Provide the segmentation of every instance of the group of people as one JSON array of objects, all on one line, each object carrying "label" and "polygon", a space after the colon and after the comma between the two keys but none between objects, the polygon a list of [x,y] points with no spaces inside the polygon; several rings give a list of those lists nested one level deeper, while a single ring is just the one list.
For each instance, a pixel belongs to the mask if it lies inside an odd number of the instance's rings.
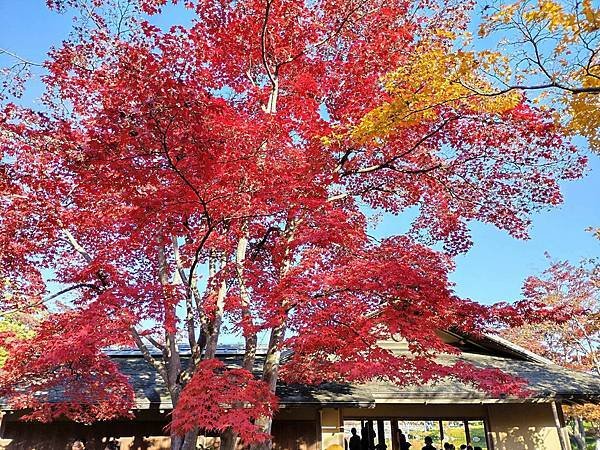
[{"label": "group of people", "polygon": [[[422,448],[422,450],[438,450],[433,444],[433,438],[430,436],[426,436],[424,440],[425,445]],[[406,441],[406,438],[400,430],[400,450],[409,450],[411,444]],[[474,446],[463,444],[458,448],[461,450],[483,450],[480,446]],[[452,444],[446,441],[443,445],[443,450],[456,450],[456,447]],[[403,442],[408,445],[403,446]]]},{"label": "group of people", "polygon": [[[386,450],[385,444],[374,445],[374,441],[375,435],[374,430],[364,427],[361,431],[361,436],[358,435],[356,428],[351,428],[351,436],[348,443],[348,450]],[[412,445],[407,439],[404,433],[400,430],[398,430],[398,441],[400,450],[409,450]],[[424,445],[421,450],[438,450],[433,444],[433,439],[430,435],[424,438]],[[473,447],[473,446],[466,444],[461,444],[458,450],[482,450],[482,448],[478,446]],[[456,450],[456,448],[453,444],[446,442],[443,446],[443,450]]]},{"label": "group of people", "polygon": [[[463,444],[458,448],[461,450],[481,450],[483,449],[479,446],[472,446],[467,444]],[[447,442],[443,444],[444,450],[456,450],[456,447],[452,444],[451,444]]]},{"label": "group of people", "polygon": [[[348,443],[348,450],[387,450],[384,448],[382,449],[380,444],[376,445],[374,444],[375,436],[375,432],[371,423],[361,429],[361,436],[358,435],[356,428],[351,428],[351,435],[350,439]],[[385,444],[382,446],[385,447]]]},{"label": "group of people", "polygon": [[[358,436],[356,428],[351,428],[351,437],[348,443],[348,450],[386,450],[385,444],[374,445],[375,431],[371,428],[364,427],[361,431],[362,436]],[[406,436],[398,429],[399,450],[410,450],[412,444],[407,441]],[[433,443],[432,437],[428,436],[424,440],[425,445],[422,448],[422,450],[437,450]],[[72,445],[71,450],[85,450],[85,443],[81,440],[76,440]],[[482,450],[482,447],[463,444],[459,446],[459,450]],[[114,440],[106,443],[104,450],[118,450],[118,445]],[[443,450],[457,450],[453,444],[446,442],[443,446]]]}]

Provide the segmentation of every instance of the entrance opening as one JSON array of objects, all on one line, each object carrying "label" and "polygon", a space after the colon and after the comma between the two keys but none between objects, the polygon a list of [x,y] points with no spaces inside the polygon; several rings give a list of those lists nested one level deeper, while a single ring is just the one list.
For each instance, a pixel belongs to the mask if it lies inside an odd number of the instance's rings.
[{"label": "entrance opening", "polygon": [[393,450],[392,435],[393,437],[392,426],[393,421],[384,419],[378,419],[366,420],[344,420],[344,429],[346,448],[350,450],[349,443],[352,436],[351,429],[356,429],[357,434],[361,439],[361,450]]},{"label": "entrance opening", "polygon": [[[460,446],[464,444],[479,447],[483,450],[488,450],[485,424],[484,420],[437,418],[433,419],[371,418],[367,419],[357,418],[349,418],[344,420],[345,450],[402,450],[400,446],[401,438],[400,433],[404,435],[406,442],[411,443],[411,450],[418,450],[424,446],[426,437],[431,437],[434,446],[439,450],[443,450],[445,443],[452,444],[456,450],[460,450]],[[360,448],[356,438],[351,445],[352,431],[353,427],[360,440]]]}]

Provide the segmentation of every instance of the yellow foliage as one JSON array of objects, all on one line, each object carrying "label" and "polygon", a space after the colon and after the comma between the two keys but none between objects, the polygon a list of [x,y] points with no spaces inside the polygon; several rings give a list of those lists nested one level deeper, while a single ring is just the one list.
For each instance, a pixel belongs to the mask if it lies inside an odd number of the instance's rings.
[{"label": "yellow foliage", "polygon": [[520,101],[520,95],[516,92],[499,95],[485,96],[480,93],[493,93],[492,87],[476,75],[480,67],[494,68],[503,67],[504,71],[509,71],[507,58],[496,52],[487,52],[477,53],[465,51],[451,51],[442,44],[435,44],[425,48],[425,44],[411,54],[406,64],[386,76],[382,81],[384,88],[391,96],[392,100],[369,112],[353,130],[352,137],[361,142],[384,137],[395,129],[438,119],[440,107],[451,108],[476,112],[500,113],[514,107]]},{"label": "yellow foliage", "polygon": [[[591,0],[520,0],[516,2],[499,8],[486,18],[480,29],[480,36],[489,36],[493,31],[505,35],[514,44],[510,47],[513,58],[512,64],[521,67],[513,82],[506,85],[517,85],[526,89],[537,85],[534,92],[541,93],[540,86],[546,86],[551,95],[543,99],[544,103],[552,105],[559,110],[558,120],[573,134],[587,138],[591,148],[596,151],[600,149],[600,63],[597,56],[599,42],[598,33],[600,29],[600,7],[594,7]],[[487,71],[495,76],[502,75],[502,71]]]},{"label": "yellow foliage", "polygon": [[538,2],[538,6],[524,12],[523,16],[526,21],[531,22],[535,21],[539,22],[544,21],[548,22],[548,28],[551,30],[555,30],[562,27],[564,28],[573,29],[576,27],[576,18],[574,14],[568,14],[564,9],[562,5],[556,2],[549,0],[543,0]]},{"label": "yellow foliage", "polygon": [[585,20],[581,24],[585,32],[592,32],[596,31],[600,29],[600,8],[594,8],[592,4],[591,0],[582,0],[582,10]]},{"label": "yellow foliage", "polygon": [[[19,321],[9,316],[10,317],[0,318],[0,333],[4,333],[8,332],[14,334],[16,338],[23,339],[27,339],[33,337],[32,331],[26,326]],[[0,367],[3,366],[8,356],[6,349],[0,346]]]},{"label": "yellow foliage", "polygon": [[[581,93],[576,95],[565,95],[562,101],[566,103],[567,111],[571,119],[569,125],[574,134],[578,134],[586,137],[592,149],[600,149],[600,94]],[[582,70],[574,73],[574,76],[580,78],[582,87],[600,87],[600,78],[596,78],[588,75]],[[596,67],[598,76],[600,74],[600,69]]]},{"label": "yellow foliage", "polygon": [[583,405],[564,405],[563,408],[564,413],[569,417],[581,417],[588,421],[595,422],[600,422],[600,405],[590,404],[585,404]]}]

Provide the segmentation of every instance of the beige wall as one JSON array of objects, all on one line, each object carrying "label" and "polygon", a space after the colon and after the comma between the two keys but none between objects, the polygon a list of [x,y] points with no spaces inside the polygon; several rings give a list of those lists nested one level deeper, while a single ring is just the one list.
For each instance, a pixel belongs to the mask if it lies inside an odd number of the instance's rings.
[{"label": "beige wall", "polygon": [[487,421],[488,437],[495,450],[561,450],[561,445],[551,403],[517,403],[505,404],[492,404],[417,404],[381,404],[373,408],[345,408],[341,410],[343,418],[405,418],[426,419],[431,418],[482,419]]},{"label": "beige wall", "polygon": [[[495,450],[561,450],[558,432],[550,403],[528,404],[427,404],[385,404],[372,408],[322,408],[290,408],[281,410],[273,426],[274,450],[325,450],[339,444],[344,449],[343,432],[343,418],[430,418],[485,419],[488,425],[488,436]],[[164,420],[133,422],[119,422],[99,423],[92,426],[87,426],[64,422],[45,424],[35,424],[7,421],[4,437],[0,442],[0,449],[13,450],[66,450],[73,437],[78,435],[87,437],[89,450],[102,449],[102,438],[108,436],[120,437],[122,450],[160,450],[169,448],[168,438],[162,435]]]},{"label": "beige wall", "polygon": [[[107,438],[118,438],[121,450],[170,450],[170,441],[164,430],[166,420],[158,418],[151,420],[151,414],[146,414],[143,420],[116,422],[100,422],[90,426],[68,422],[57,422],[46,424],[24,422],[12,420],[5,421],[3,439],[0,439],[0,450],[70,450],[70,446],[77,437],[86,439],[86,450],[103,450]],[[318,414],[316,408],[290,408],[281,410],[273,424],[274,450],[318,450]],[[219,438],[202,437],[198,440],[207,450],[219,450]]]},{"label": "beige wall", "polygon": [[339,450],[339,447],[344,448],[344,438],[342,413],[340,409],[329,408],[325,408],[320,411],[321,439],[321,450]]},{"label": "beige wall", "polygon": [[507,404],[490,405],[488,415],[490,428],[489,434],[495,450],[561,450],[561,444],[559,438],[559,432],[556,425],[551,403],[540,403],[538,404],[517,404],[513,405]]}]

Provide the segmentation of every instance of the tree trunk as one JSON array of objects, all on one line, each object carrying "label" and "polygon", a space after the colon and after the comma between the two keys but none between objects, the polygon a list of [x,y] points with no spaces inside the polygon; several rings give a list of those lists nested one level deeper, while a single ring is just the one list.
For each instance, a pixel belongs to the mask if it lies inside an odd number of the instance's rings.
[{"label": "tree trunk", "polygon": [[187,433],[183,436],[178,435],[173,431],[171,431],[171,450],[195,450],[198,436],[198,430],[194,430]]},{"label": "tree trunk", "polygon": [[[264,365],[262,380],[268,385],[271,392],[275,392],[278,378],[280,359],[280,351],[279,347],[285,335],[286,325],[283,320],[279,325],[272,329],[267,353]],[[268,417],[261,417],[255,422],[263,432],[269,435],[271,434],[272,420],[272,416]],[[270,450],[272,447],[272,439],[269,439],[263,443],[251,445],[251,450]]]},{"label": "tree trunk", "polygon": [[578,450],[586,450],[585,446],[585,442],[582,440],[580,436],[570,433],[569,433],[572,443],[574,443],[576,446]]},{"label": "tree trunk", "polygon": [[[261,429],[269,434],[271,433],[272,417],[262,417],[255,422]],[[272,440],[271,436],[268,440],[261,443],[255,443],[250,446],[250,450],[272,450]]]},{"label": "tree trunk", "polygon": [[583,424],[583,420],[579,417],[574,417],[574,433],[569,435],[572,441],[573,441],[579,450],[586,450],[585,437],[585,430]]},{"label": "tree trunk", "polygon": [[[194,430],[187,432],[184,436],[179,435],[176,431],[171,429],[170,433],[171,445],[171,450],[196,450],[197,446],[197,439],[200,431],[196,428]],[[175,410],[182,387],[178,385],[171,386],[171,399],[173,407],[173,410]]]},{"label": "tree trunk", "polygon": [[237,445],[237,441],[238,435],[230,427],[220,435],[220,445],[219,450],[236,450]]},{"label": "tree trunk", "polygon": [[250,450],[271,450],[272,448],[272,440],[270,439],[262,443],[256,444],[252,444],[254,445],[250,446]]},{"label": "tree trunk", "polygon": [[586,435],[584,423],[583,418],[578,416],[575,419],[576,426],[578,430],[578,435],[581,436],[582,440],[585,442]]}]

